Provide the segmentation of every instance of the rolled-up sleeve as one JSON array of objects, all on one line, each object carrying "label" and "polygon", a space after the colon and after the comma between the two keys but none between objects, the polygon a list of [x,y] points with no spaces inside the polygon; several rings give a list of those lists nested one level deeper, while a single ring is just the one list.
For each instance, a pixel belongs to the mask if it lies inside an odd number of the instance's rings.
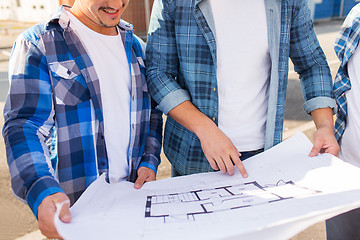
[{"label": "rolled-up sleeve", "polygon": [[310,15],[310,10],[305,1],[298,1],[298,10],[294,16],[293,15],[290,37],[290,57],[294,64],[295,70],[300,76],[302,89],[305,101],[304,105],[304,109],[309,113],[316,109],[323,108],[331,108],[336,112],[336,105],[333,92],[331,72],[327,63],[325,54],[321,48],[315,33]]},{"label": "rolled-up sleeve", "polygon": [[147,78],[149,91],[154,100],[159,104],[158,108],[166,114],[172,109],[183,102],[190,99],[189,93],[178,84],[177,79],[179,68],[179,64],[175,34],[175,25],[173,15],[176,9],[175,1],[155,0],[153,7],[150,24],[148,38],[146,53],[147,59]]}]

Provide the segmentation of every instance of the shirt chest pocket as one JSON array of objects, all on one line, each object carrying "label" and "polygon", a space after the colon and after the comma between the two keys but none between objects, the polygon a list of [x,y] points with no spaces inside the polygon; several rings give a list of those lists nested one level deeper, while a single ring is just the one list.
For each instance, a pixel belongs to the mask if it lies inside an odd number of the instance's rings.
[{"label": "shirt chest pocket", "polygon": [[77,105],[90,99],[90,93],[84,78],[74,60],[69,60],[67,61],[50,63],[49,65],[55,101],[57,105],[67,105],[72,106]]}]

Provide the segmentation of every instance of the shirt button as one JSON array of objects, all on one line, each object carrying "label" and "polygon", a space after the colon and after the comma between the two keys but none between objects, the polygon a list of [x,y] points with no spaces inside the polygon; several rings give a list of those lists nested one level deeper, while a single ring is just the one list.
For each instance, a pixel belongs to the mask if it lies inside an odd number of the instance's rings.
[{"label": "shirt button", "polygon": [[135,124],[132,124],[132,128],[134,129]]},{"label": "shirt button", "polygon": [[216,119],[214,116],[212,119],[215,123]]},{"label": "shirt button", "polygon": [[214,90],[214,92],[216,92],[216,91],[217,90],[215,86],[213,90]]}]

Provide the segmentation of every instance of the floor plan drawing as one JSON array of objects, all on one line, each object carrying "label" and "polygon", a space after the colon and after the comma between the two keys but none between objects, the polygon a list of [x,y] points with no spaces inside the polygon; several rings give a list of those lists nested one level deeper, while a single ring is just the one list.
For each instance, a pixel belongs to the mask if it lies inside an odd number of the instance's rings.
[{"label": "floor plan drawing", "polygon": [[216,187],[217,188],[203,189],[193,191],[160,195],[147,196],[145,212],[145,218],[148,220],[157,220],[165,223],[177,221],[196,221],[196,216],[204,214],[208,214],[253,206],[263,204],[267,204],[292,198],[310,195],[320,193],[320,191],[310,189],[299,186],[290,181],[279,180],[276,184],[262,186],[255,181],[237,185]]},{"label": "floor plan drawing", "polygon": [[93,182],[70,209],[72,217],[71,223],[63,223],[60,218],[60,206],[56,211],[54,221],[57,231],[63,239],[69,240],[90,239],[118,239],[145,240],[180,240],[188,239],[205,240],[229,240],[240,239],[255,240],[259,239],[274,240],[290,239],[296,234],[314,224],[353,209],[360,207],[360,169],[326,153],[313,157],[308,157],[313,145],[304,134],[300,133],[243,163],[249,175],[244,179],[238,170],[231,176],[217,172],[201,173],[159,180],[145,183],[141,189],[134,189],[134,183],[126,181],[110,184],[106,180],[107,176],[103,174]]}]

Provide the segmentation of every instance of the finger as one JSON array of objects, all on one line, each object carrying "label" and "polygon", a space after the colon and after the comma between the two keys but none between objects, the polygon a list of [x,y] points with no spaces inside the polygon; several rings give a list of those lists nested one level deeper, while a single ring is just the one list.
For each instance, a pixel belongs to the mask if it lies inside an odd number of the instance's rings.
[{"label": "finger", "polygon": [[320,152],[321,149],[323,145],[323,142],[318,140],[315,140],[313,147],[310,152],[309,156],[312,157],[317,156]]},{"label": "finger", "polygon": [[60,220],[65,223],[69,223],[71,220],[71,214],[69,209],[70,207],[70,201],[68,200],[66,200],[59,205],[62,205],[59,216]]},{"label": "finger", "polygon": [[[233,162],[238,169],[241,174],[244,178],[247,178],[248,176],[247,172],[240,158],[235,155],[231,155],[233,156],[231,157]],[[241,157],[241,154],[240,155]]]},{"label": "finger", "polygon": [[331,154],[335,156],[338,156],[340,149],[340,147],[336,146],[332,148],[327,148],[325,152]]},{"label": "finger", "polygon": [[142,187],[146,180],[148,176],[147,174],[141,173],[137,175],[139,176],[138,177],[136,181],[135,180],[134,188],[136,189],[140,189]]},{"label": "finger", "polygon": [[231,176],[234,174],[234,165],[230,157],[231,156],[228,156],[224,159],[222,159],[225,165],[227,173]]},{"label": "finger", "polygon": [[206,157],[211,167],[216,171],[220,170],[219,169],[218,165],[217,164],[213,158],[210,158]]},{"label": "finger", "polygon": [[221,172],[224,174],[226,174],[226,167],[222,159],[221,158],[221,157],[217,158],[214,159]]},{"label": "finger", "polygon": [[335,156],[337,156],[340,150],[340,148],[337,144],[337,142],[335,145],[331,145],[326,147],[324,152],[327,153],[331,154]]}]

